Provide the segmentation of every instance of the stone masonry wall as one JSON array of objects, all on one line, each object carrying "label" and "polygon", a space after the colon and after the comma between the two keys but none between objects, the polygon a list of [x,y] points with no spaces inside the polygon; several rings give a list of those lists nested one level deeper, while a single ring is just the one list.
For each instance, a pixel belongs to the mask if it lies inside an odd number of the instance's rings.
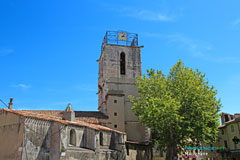
[{"label": "stone masonry wall", "polygon": [[0,110],[0,159],[3,160],[20,160],[22,152],[23,134],[24,118],[20,116],[7,112],[2,110],[1,112]]}]

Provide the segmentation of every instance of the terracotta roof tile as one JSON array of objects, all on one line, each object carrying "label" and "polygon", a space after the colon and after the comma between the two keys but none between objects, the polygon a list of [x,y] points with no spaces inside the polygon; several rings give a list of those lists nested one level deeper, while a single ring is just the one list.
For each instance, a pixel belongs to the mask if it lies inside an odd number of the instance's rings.
[{"label": "terracotta roof tile", "polygon": [[[109,117],[100,112],[96,111],[75,111],[76,122],[77,121],[84,121],[88,123],[97,124],[99,124],[99,119],[105,119]],[[55,116],[59,119],[62,119],[62,116],[64,111],[54,110],[17,110],[23,112],[28,112],[40,114],[43,114],[47,116]]]},{"label": "terracotta roof tile", "polygon": [[[100,125],[88,123],[83,121],[71,122],[72,121],[62,120],[59,114],[64,111],[43,111],[25,110],[14,110],[4,109],[0,109],[0,111],[4,111],[18,115],[26,117],[38,119],[43,120],[59,122],[59,123],[67,125],[73,125],[87,127],[97,130],[101,130],[117,132],[117,133],[126,134],[125,132],[121,132],[116,130],[105,127]],[[54,113],[53,115],[49,114],[52,112]],[[58,116],[54,116],[54,114],[57,115]]]},{"label": "terracotta roof tile", "polygon": [[91,117],[104,119],[109,117],[107,116],[101,112],[97,111],[75,111],[75,116],[78,117]]}]

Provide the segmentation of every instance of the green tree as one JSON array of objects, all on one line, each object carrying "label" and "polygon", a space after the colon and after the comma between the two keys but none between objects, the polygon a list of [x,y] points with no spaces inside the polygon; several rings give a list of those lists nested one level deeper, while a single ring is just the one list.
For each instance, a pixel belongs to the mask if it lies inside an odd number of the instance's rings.
[{"label": "green tree", "polygon": [[159,69],[155,73],[155,69],[147,70],[147,75],[145,74],[137,79],[136,83],[139,95],[137,97],[129,96],[130,100],[133,105],[132,110],[138,117],[142,123],[150,128],[152,132],[152,141],[167,153],[167,160],[173,160],[173,155],[178,153],[185,147],[190,145],[190,140],[192,145],[201,145],[199,144],[214,142],[217,136],[219,123],[218,119],[221,106],[220,99],[216,98],[217,91],[215,90],[213,86],[210,86],[205,78],[205,74],[203,74],[196,69],[195,71],[184,66],[180,59],[170,70],[169,76],[165,76]]}]

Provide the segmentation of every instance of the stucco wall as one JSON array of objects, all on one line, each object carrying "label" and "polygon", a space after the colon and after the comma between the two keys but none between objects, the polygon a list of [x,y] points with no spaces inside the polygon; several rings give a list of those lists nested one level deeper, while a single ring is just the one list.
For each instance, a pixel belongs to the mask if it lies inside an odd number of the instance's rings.
[{"label": "stucco wall", "polygon": [[24,124],[24,135],[23,150],[22,159],[30,159],[34,160],[37,159],[41,159],[46,160],[50,158],[55,159],[59,159],[60,155],[60,136],[61,126],[59,123],[55,122],[40,120],[39,119],[25,118]]},{"label": "stucco wall", "polygon": [[[62,130],[61,135],[62,139],[61,140],[61,145],[64,147],[65,151],[65,155],[60,158],[62,160],[125,160],[126,156],[124,143],[126,139],[125,135],[120,134],[118,133],[107,131],[98,131],[94,130],[84,127],[78,127],[69,125],[69,126]],[[71,129],[74,129],[76,132],[76,146],[73,146],[69,144],[69,140],[70,132]],[[100,133],[102,133],[103,137],[103,144],[101,147],[100,142]]]},{"label": "stucco wall", "polygon": [[0,159],[3,160],[16,160],[21,159],[22,148],[21,147],[23,140],[23,129],[24,119],[20,116],[7,112],[2,110],[1,112],[0,110]]},{"label": "stucco wall", "polygon": [[151,145],[147,145],[131,144],[126,144],[126,151],[127,157],[126,155],[126,160],[152,160],[152,149]]},{"label": "stucco wall", "polygon": [[[109,95],[107,99],[107,105],[112,107],[108,107],[107,110],[108,119],[105,120],[105,119],[100,120],[101,123],[105,123],[105,126],[124,132],[125,132],[125,119],[124,114],[125,116],[124,107],[124,98],[123,96],[119,96]],[[115,126],[116,124],[116,128]],[[107,122],[109,123],[106,123]]]}]

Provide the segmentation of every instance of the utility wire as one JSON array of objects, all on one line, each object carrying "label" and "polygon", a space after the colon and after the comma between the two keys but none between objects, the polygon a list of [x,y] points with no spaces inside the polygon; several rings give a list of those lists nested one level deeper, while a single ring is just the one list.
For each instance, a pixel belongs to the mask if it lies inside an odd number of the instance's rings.
[{"label": "utility wire", "polygon": [[1,103],[2,102],[7,108],[8,106],[4,101],[0,99]]}]

